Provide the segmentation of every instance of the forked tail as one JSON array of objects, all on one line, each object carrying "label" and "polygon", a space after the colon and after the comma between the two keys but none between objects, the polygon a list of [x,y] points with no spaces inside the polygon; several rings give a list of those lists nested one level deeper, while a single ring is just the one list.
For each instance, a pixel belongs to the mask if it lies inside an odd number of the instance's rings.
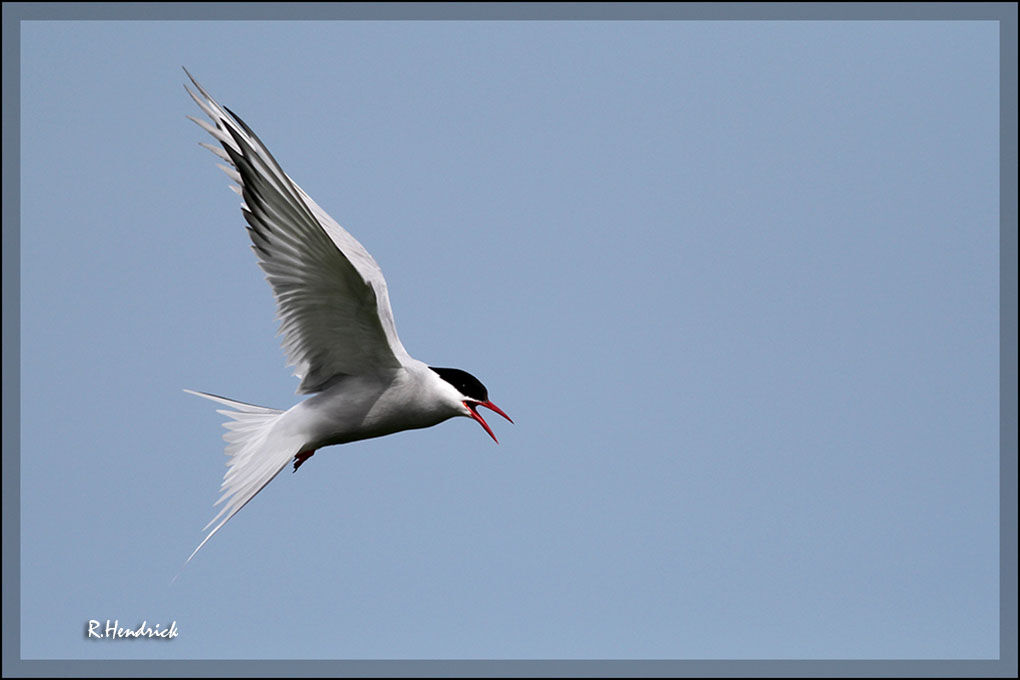
[{"label": "forked tail", "polygon": [[225,450],[228,468],[221,486],[222,495],[215,505],[224,504],[217,515],[202,530],[213,527],[186,561],[185,566],[214,534],[281,471],[298,451],[294,450],[299,444],[274,434],[273,427],[283,411],[241,402],[210,394],[185,389],[184,391],[229,406],[232,410],[220,409],[216,412],[231,418],[222,425],[229,431],[222,436],[228,444]]}]

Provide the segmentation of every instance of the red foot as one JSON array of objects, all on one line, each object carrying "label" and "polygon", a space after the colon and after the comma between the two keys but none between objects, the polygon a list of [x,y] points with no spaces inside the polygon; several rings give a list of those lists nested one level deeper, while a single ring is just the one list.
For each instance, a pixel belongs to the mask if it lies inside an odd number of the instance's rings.
[{"label": "red foot", "polygon": [[297,454],[294,459],[294,463],[293,472],[296,472],[301,465],[307,460],[315,454],[315,450],[311,450],[309,451],[303,451]]}]

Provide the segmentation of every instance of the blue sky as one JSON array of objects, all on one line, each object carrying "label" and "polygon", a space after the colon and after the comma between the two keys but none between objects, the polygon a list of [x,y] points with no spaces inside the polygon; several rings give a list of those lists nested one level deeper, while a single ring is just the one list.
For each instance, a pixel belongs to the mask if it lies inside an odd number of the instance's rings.
[{"label": "blue sky", "polygon": [[[92,22],[22,24],[21,329],[22,654],[26,658],[995,658],[998,654],[998,26],[992,22]],[[272,296],[249,250],[236,197],[186,115],[198,112],[182,88],[182,65],[257,131],[290,175],[373,253],[385,272],[401,339],[416,358],[473,372],[517,425],[492,420],[500,446],[467,420],[321,451],[296,474],[282,474],[218,534],[171,585],[212,513],[223,469],[220,415],[184,387],[285,409],[298,399],[275,334]],[[182,634],[172,642],[96,643],[82,635],[87,619],[176,622]]]}]

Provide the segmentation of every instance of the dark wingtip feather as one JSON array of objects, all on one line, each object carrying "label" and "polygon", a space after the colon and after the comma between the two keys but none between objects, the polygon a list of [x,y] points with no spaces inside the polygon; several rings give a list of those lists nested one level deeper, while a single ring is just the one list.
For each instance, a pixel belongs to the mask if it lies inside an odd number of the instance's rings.
[{"label": "dark wingtip feather", "polygon": [[251,129],[237,114],[232,111],[229,107],[223,106],[224,110],[228,112],[242,128],[245,132],[257,140],[257,137]]}]

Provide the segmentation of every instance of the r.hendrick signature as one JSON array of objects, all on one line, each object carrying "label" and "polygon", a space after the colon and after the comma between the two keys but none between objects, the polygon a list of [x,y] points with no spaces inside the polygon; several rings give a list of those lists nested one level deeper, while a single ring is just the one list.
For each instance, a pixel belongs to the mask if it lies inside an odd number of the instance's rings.
[{"label": "r.hendrick signature", "polygon": [[148,639],[157,638],[169,640],[178,637],[179,633],[175,619],[170,623],[169,627],[161,629],[161,624],[156,624],[150,627],[145,620],[135,629],[119,627],[119,620],[112,621],[107,618],[105,628],[101,626],[101,622],[97,620],[89,620],[87,626],[87,639],[135,639],[144,638]]}]

